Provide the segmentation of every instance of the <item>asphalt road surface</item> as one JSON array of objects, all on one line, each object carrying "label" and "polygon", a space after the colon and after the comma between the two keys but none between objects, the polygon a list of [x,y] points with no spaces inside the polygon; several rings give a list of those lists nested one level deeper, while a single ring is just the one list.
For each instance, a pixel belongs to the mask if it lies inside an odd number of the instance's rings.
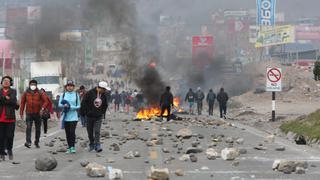
[{"label": "asphalt road surface", "polygon": [[[306,146],[298,146],[286,140],[277,137],[275,143],[264,143],[266,134],[253,128],[242,125],[230,120],[226,121],[236,126],[224,125],[219,126],[207,125],[202,126],[183,121],[167,122],[162,124],[148,121],[139,122],[137,121],[132,121],[134,115],[120,114],[108,115],[103,125],[103,129],[108,131],[112,134],[110,138],[103,139],[103,152],[99,153],[93,152],[88,152],[86,148],[80,147],[80,142],[87,140],[87,136],[86,129],[81,127],[78,123],[77,132],[78,142],[76,146],[77,150],[77,154],[72,154],[58,153],[54,156],[58,162],[57,168],[49,172],[40,172],[35,169],[35,159],[41,155],[49,155],[51,151],[55,151],[59,145],[65,143],[60,141],[57,137],[65,138],[65,132],[57,128],[50,129],[48,136],[41,139],[40,149],[32,148],[28,149],[23,146],[24,139],[19,139],[15,141],[14,155],[14,161],[21,163],[15,164],[8,160],[0,163],[0,179],[4,180],[8,179],[19,180],[60,179],[74,180],[89,179],[84,168],[80,166],[80,162],[86,160],[90,162],[96,162],[103,165],[121,169],[124,174],[124,179],[129,180],[142,180],[147,179],[150,168],[153,165],[158,168],[168,168],[170,171],[170,179],[192,180],[194,179],[201,180],[220,179],[218,180],[255,179],[289,179],[318,180],[320,173],[319,169],[320,165],[320,160],[319,151]],[[211,141],[211,135],[215,134],[218,135],[222,134],[226,137],[237,137],[245,139],[243,145],[234,144],[235,147],[247,149],[247,154],[243,154],[234,161],[226,161],[221,158],[214,160],[207,160],[205,153],[196,154],[198,161],[194,162],[189,161],[185,162],[179,160],[179,158],[197,137],[183,140],[183,142],[174,142],[176,132],[180,129],[185,127],[190,128],[194,134],[200,134],[204,136],[204,139],[199,139],[201,147],[206,151],[208,145]],[[301,175],[297,174],[286,174],[272,170],[272,165],[275,159],[302,160],[308,161],[309,165],[308,169],[305,174]],[[140,139],[127,141],[120,146],[121,150],[116,152],[109,148],[112,143],[119,143],[122,135],[128,130],[138,130]],[[163,140],[163,145],[147,146],[142,139],[149,139],[160,135]],[[138,151],[142,157],[131,159],[124,159],[123,155],[130,151]],[[264,151],[256,150],[252,148],[257,145],[262,142],[268,149]],[[229,146],[225,141],[217,144],[216,150],[220,150]],[[181,177],[176,176],[174,173],[176,169],[184,169],[185,175]],[[54,147],[45,146],[45,143],[57,138]],[[279,146],[285,146],[286,150],[282,152],[273,150]],[[163,147],[168,148],[171,152],[166,154],[161,151]],[[107,163],[108,158],[114,159],[115,163]],[[168,128],[173,132],[173,136],[168,136]],[[172,146],[178,143],[178,147],[182,147],[182,151]],[[165,160],[171,157],[175,158],[165,164]],[[239,162],[238,166],[231,165],[236,161]],[[198,118],[207,118],[209,117],[203,116]]]}]

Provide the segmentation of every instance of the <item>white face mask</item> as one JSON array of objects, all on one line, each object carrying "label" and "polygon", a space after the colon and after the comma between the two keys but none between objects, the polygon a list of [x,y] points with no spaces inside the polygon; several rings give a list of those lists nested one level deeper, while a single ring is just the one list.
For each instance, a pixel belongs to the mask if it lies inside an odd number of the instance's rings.
[{"label": "white face mask", "polygon": [[31,86],[30,87],[31,90],[35,90],[37,87],[33,85]]}]

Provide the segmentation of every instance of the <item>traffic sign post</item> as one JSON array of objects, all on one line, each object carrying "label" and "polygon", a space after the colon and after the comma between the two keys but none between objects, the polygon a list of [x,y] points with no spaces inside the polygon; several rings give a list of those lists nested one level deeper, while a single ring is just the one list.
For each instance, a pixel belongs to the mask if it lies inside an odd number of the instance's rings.
[{"label": "traffic sign post", "polygon": [[276,92],[278,92],[282,91],[282,80],[281,82],[282,76],[282,72],[281,68],[267,68],[266,77],[266,91],[272,92],[272,121],[275,121],[276,103]]}]

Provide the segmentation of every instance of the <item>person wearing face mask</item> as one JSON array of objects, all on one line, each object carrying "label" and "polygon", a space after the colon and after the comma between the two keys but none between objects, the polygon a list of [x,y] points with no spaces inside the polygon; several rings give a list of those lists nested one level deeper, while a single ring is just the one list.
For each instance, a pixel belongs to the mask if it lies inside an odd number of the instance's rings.
[{"label": "person wearing face mask", "polygon": [[81,102],[80,115],[82,116],[86,116],[87,124],[87,129],[88,137],[90,142],[89,147],[89,151],[93,151],[94,150],[97,152],[101,152],[102,150],[100,142],[100,132],[102,121],[108,107],[108,97],[106,92],[111,90],[111,88],[109,87],[107,82],[102,81],[98,83],[98,86],[88,91],[84,96]]},{"label": "person wearing face mask", "polygon": [[[10,160],[14,159],[13,158],[13,152],[12,152],[14,137],[15,125],[16,119],[15,112],[19,107],[17,104],[16,90],[11,88],[10,86],[12,86],[13,80],[10,76],[4,76],[1,81],[2,88],[0,90],[0,161],[6,160],[5,159],[5,155],[8,155]],[[7,153],[4,151],[7,150]]]},{"label": "person wearing face mask", "polygon": [[41,133],[41,120],[40,116],[48,106],[48,102],[46,94],[40,91],[37,87],[37,81],[32,79],[29,83],[29,87],[23,94],[21,98],[20,111],[20,115],[21,119],[24,119],[24,113],[26,113],[26,126],[27,124],[26,132],[26,142],[24,145],[28,148],[30,148],[32,143],[31,139],[31,135],[33,122],[35,122],[36,131],[35,132],[35,139],[34,144],[36,148],[40,148],[39,143],[39,141]]},{"label": "person wearing face mask", "polygon": [[62,95],[59,101],[59,107],[62,108],[66,108],[68,109],[67,113],[63,113],[64,129],[65,129],[66,137],[68,145],[67,153],[76,153],[75,144],[75,139],[76,137],[75,132],[78,120],[78,113],[77,111],[80,107],[80,98],[77,92],[74,91],[75,86],[73,81],[72,80],[68,80],[66,85],[65,88],[66,92]]}]

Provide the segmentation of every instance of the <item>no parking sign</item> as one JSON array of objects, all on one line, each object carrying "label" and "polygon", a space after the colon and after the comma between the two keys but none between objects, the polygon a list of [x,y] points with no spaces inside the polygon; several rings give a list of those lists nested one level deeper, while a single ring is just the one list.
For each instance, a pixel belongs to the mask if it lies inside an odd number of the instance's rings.
[{"label": "no parking sign", "polygon": [[277,92],[282,91],[282,83],[281,81],[282,77],[282,73],[281,68],[267,68],[266,79],[266,91],[268,91]]}]

